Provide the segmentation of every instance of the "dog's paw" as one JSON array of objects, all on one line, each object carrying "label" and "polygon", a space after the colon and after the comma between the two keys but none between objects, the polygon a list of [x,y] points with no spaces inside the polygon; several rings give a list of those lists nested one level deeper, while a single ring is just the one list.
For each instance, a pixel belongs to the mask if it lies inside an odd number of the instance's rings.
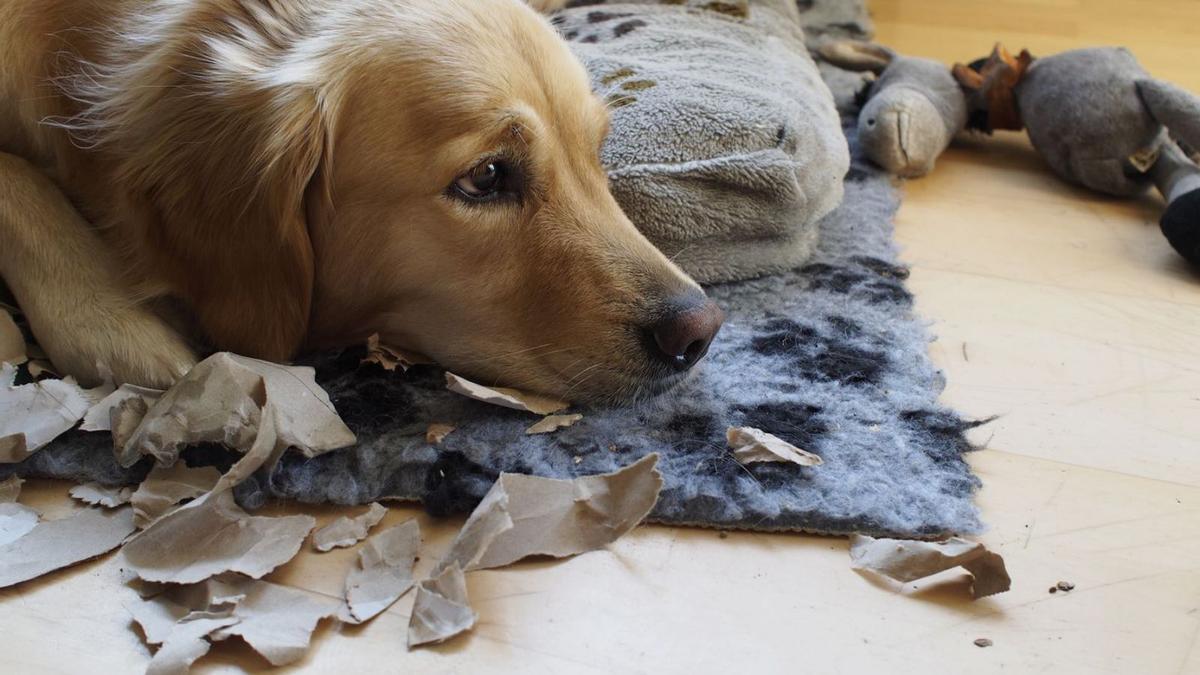
[{"label": "dog's paw", "polygon": [[169,388],[196,364],[196,355],[181,336],[157,315],[144,308],[126,307],[118,310],[92,308],[61,319],[43,332],[35,321],[33,327],[39,344],[62,374],[73,376],[84,386],[94,386],[110,379],[117,385],[131,384],[162,389]]}]

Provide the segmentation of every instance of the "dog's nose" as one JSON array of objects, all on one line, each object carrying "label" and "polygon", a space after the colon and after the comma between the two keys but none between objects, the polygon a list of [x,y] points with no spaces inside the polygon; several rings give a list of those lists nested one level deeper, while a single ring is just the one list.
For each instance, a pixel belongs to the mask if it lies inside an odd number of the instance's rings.
[{"label": "dog's nose", "polygon": [[678,371],[687,371],[707,354],[708,350],[724,321],[724,313],[717,305],[702,294],[697,292],[676,299],[668,304],[671,309],[651,330],[658,356]]}]

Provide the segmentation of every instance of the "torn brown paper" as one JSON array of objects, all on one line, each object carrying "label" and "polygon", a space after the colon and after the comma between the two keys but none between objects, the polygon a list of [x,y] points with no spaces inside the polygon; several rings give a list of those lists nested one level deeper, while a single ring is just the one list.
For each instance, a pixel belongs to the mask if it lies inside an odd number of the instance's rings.
[{"label": "torn brown paper", "polygon": [[126,608],[141,627],[147,643],[168,645],[175,641],[177,654],[160,650],[152,664],[160,660],[163,666],[185,667],[183,655],[192,661],[208,651],[207,639],[217,642],[238,635],[275,666],[284,665],[300,659],[308,649],[312,634],[320,620],[333,614],[338,606],[337,601],[289,587],[227,574],[194,584],[182,586],[168,585],[151,587],[156,591],[146,597],[125,602]]},{"label": "torn brown paper", "polygon": [[359,552],[357,562],[348,574],[345,583],[345,593],[346,605],[338,618],[348,623],[360,623],[370,620],[390,607],[413,586],[413,570],[420,543],[420,532],[418,522],[412,519],[374,535],[367,541]]},{"label": "torn brown paper", "polygon": [[109,426],[112,435],[114,452],[124,448],[144,419],[149,410],[149,402],[139,397],[134,397],[120,402],[117,407],[111,410]]},{"label": "torn brown paper", "polygon": [[401,349],[382,344],[378,334],[372,334],[367,341],[367,356],[361,360],[361,364],[375,364],[389,371],[394,371],[398,368],[403,372],[416,365],[426,365],[434,363],[430,358]]},{"label": "torn brown paper", "polygon": [[352,546],[366,537],[371,529],[381,521],[387,513],[387,508],[376,502],[371,504],[366,512],[354,518],[343,516],[316,531],[313,535],[312,545],[315,549],[322,552],[326,552],[336,548],[342,548]]},{"label": "torn brown paper", "polygon": [[148,665],[146,675],[185,675],[195,661],[209,652],[212,644],[206,639],[208,635],[221,628],[235,624],[238,620],[232,617],[213,618],[209,617],[199,617],[174,624]]},{"label": "torn brown paper", "polygon": [[9,503],[16,502],[20,494],[24,480],[14,474],[3,481],[0,481],[0,503]]},{"label": "torn brown paper", "polygon": [[10,314],[7,310],[0,308],[0,363],[8,363],[14,365],[19,365],[27,361],[26,346],[23,335]]},{"label": "torn brown paper", "polygon": [[[31,531],[38,524],[39,518],[38,512],[31,508],[24,505],[12,502],[0,503],[0,546],[4,546],[21,538]],[[4,561],[0,560],[0,566],[4,565]]]},{"label": "torn brown paper", "polygon": [[514,389],[488,387],[472,382],[454,374],[446,372],[447,389],[451,391],[482,402],[517,410],[543,415],[556,413],[568,407],[570,403],[539,395],[522,392]]},{"label": "torn brown paper", "polygon": [[221,476],[218,470],[213,467],[192,468],[180,461],[170,467],[156,466],[131,496],[130,500],[134,509],[134,519],[137,526],[142,529],[184,500],[197,498],[209,492],[217,483]]},{"label": "torn brown paper", "polygon": [[0,589],[41,576],[47,573],[97,557],[119,546],[134,530],[131,507],[123,507],[112,510],[88,508],[63,519],[38,523],[28,534],[0,548]]},{"label": "torn brown paper", "polygon": [[821,457],[801,449],[775,436],[755,428],[745,427],[732,427],[727,430],[727,441],[735,458],[741,464],[765,462],[789,462],[803,466],[819,466],[824,463]]},{"label": "torn brown paper", "polygon": [[429,425],[426,432],[426,442],[432,445],[440,445],[448,435],[454,431],[456,427],[446,424],[434,423]]},{"label": "torn brown paper", "polygon": [[[164,465],[174,464],[183,446],[205,442],[220,443],[244,453],[253,445],[261,428],[271,427],[281,450],[291,447],[310,457],[353,444],[356,438],[338,416],[327,395],[315,382],[313,368],[280,365],[220,352],[200,363],[152,406],[130,438],[116,453],[122,466],[130,466],[144,455],[152,455]],[[270,416],[263,413],[269,403],[272,409]]]},{"label": "torn brown paper", "polygon": [[583,418],[583,414],[571,414],[569,415],[550,415],[545,417],[540,421],[529,427],[525,433],[529,435],[548,434],[572,426]]},{"label": "torn brown paper", "polygon": [[236,505],[232,493],[218,484],[217,490],[164,515],[126,544],[122,550],[123,567],[145,581],[182,584],[194,583],[225,572],[237,572],[253,578],[259,578],[292,559],[316,523],[311,516],[262,517],[250,515]]},{"label": "torn brown paper", "polygon": [[443,569],[434,577],[423,581],[418,584],[410,621],[408,636],[408,648],[433,643],[440,643],[472,628],[477,620],[477,615],[469,605],[463,570],[454,562]]},{"label": "torn brown paper", "polygon": [[118,408],[126,401],[133,399],[140,399],[145,403],[145,407],[141,409],[143,416],[150,405],[157,401],[164,392],[160,390],[125,384],[103,398],[88,410],[83,419],[80,430],[89,432],[110,431],[114,429],[114,416]]},{"label": "torn brown paper", "polygon": [[283,666],[300,660],[308,650],[312,634],[321,620],[337,613],[338,602],[294,588],[261,581],[242,580],[233,584],[243,595],[233,610],[232,616],[237,622],[213,632],[212,638],[219,641],[238,635],[274,666]]},{"label": "torn brown paper", "polygon": [[0,368],[0,463],[13,463],[22,461],[76,424],[93,404],[92,397],[72,380],[47,380],[15,387],[16,369],[12,364],[2,364]]},{"label": "torn brown paper", "polygon": [[71,487],[69,492],[70,496],[89,505],[98,506],[105,508],[115,508],[129,503],[133,492],[130,488],[124,487],[112,488],[103,486],[97,483],[87,483]]},{"label": "torn brown paper", "polygon": [[941,542],[931,542],[890,539],[877,539],[864,535],[852,535],[850,539],[851,564],[854,569],[871,571],[900,582],[910,582],[961,566],[973,575],[972,595],[977,599],[1008,591],[1012,583],[1002,557],[988,550],[983,544],[956,538]]},{"label": "torn brown paper", "polygon": [[454,564],[466,571],[504,566],[531,555],[570,556],[600,548],[618,539],[641,522],[657,502],[663,481],[656,467],[658,455],[652,454],[616,472],[565,480],[503,473],[464,525],[438,569]]}]

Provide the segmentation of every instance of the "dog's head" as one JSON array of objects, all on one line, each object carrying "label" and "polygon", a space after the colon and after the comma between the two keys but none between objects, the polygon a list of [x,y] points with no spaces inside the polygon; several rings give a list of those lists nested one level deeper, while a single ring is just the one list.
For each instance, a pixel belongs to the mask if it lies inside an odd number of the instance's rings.
[{"label": "dog's head", "polygon": [[291,357],[297,350],[351,344],[378,332],[386,343],[426,354],[448,368],[486,382],[529,388],[578,400],[622,398],[667,388],[704,355],[723,318],[699,287],[640,235],[610,195],[598,152],[607,130],[607,109],[591,92],[586,73],[545,20],[516,0],[354,0],[316,8],[279,10],[275,3],[238,1],[240,16],[192,39],[205,58],[199,63],[180,57],[158,79],[190,78],[187,95],[156,92],[155,114],[134,121],[151,127],[171,153],[145,161],[133,152],[123,167],[160,255],[155,266],[193,306],[215,346],[275,359]]}]

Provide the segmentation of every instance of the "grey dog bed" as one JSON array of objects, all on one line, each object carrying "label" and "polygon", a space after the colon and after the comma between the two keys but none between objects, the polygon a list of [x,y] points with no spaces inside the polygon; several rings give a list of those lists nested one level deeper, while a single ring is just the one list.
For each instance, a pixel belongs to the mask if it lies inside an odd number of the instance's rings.
[{"label": "grey dog bed", "polygon": [[[252,507],[275,495],[305,502],[362,503],[385,498],[420,500],[434,514],[452,514],[472,509],[501,470],[567,478],[611,470],[658,451],[666,486],[650,519],[659,522],[713,527],[926,537],[978,531],[981,526],[972,496],[979,485],[962,456],[971,449],[963,434],[970,424],[937,402],[944,381],[927,356],[928,336],[903,283],[908,273],[897,261],[891,221],[899,200],[889,178],[856,160],[844,182],[845,202],[819,223],[820,239],[805,265],[774,276],[711,287],[710,292],[730,316],[704,365],[677,391],[634,407],[584,411],[584,420],[551,436],[528,436],[523,432],[537,418],[472,401],[446,391],[440,370],[419,367],[402,376],[359,364],[361,349],[310,359],[339,412],[361,441],[356,447],[312,459],[289,454],[274,471],[238,487],[239,500]],[[148,467],[120,470],[113,461],[108,435],[74,433],[18,465],[0,471],[115,483],[136,482]],[[784,464],[739,465],[725,448],[724,431],[730,425],[759,427],[823,457],[825,464],[814,469]],[[862,79],[821,64],[844,115],[843,126],[852,134],[854,93]],[[431,421],[458,426],[439,448],[427,444],[423,434]],[[229,462],[218,449],[199,449],[189,456],[190,463]]]}]

